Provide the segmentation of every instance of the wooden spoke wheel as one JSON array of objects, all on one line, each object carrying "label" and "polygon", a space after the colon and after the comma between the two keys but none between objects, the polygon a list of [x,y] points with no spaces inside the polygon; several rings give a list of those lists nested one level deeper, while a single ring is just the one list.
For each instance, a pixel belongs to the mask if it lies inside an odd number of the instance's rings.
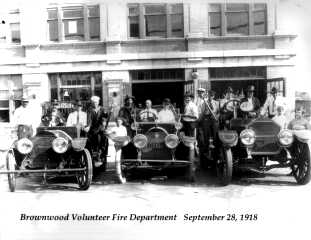
[{"label": "wooden spoke wheel", "polygon": [[[10,150],[7,154],[6,161],[6,166],[8,171],[12,171],[16,170],[16,163],[14,153],[11,151]],[[16,187],[16,173],[8,173],[8,180],[9,188],[11,192],[14,192]]]},{"label": "wooden spoke wheel", "polygon": [[91,184],[93,173],[92,161],[91,156],[88,150],[87,149],[83,149],[79,154],[78,167],[80,168],[84,168],[86,169],[82,172],[78,172],[76,178],[77,176],[77,181],[80,189],[83,190],[87,190]]},{"label": "wooden spoke wheel", "polygon": [[232,179],[233,165],[232,153],[230,148],[226,149],[227,148],[221,148],[220,153],[219,161],[217,163],[217,176],[221,185],[225,186],[229,184],[230,183]]},{"label": "wooden spoke wheel", "polygon": [[291,167],[292,169],[293,175],[296,180],[298,184],[302,185],[307,184],[310,180],[310,150],[307,143],[298,143],[296,147],[296,150],[294,154],[294,161]]}]

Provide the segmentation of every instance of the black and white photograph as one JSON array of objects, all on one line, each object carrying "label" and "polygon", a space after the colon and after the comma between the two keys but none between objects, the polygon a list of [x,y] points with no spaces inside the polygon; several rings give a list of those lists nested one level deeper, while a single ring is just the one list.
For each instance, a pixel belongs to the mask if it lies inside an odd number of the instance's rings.
[{"label": "black and white photograph", "polygon": [[68,240],[209,239],[307,239],[310,233],[311,193],[310,175],[311,133],[311,2],[307,0],[0,0],[0,240]]}]

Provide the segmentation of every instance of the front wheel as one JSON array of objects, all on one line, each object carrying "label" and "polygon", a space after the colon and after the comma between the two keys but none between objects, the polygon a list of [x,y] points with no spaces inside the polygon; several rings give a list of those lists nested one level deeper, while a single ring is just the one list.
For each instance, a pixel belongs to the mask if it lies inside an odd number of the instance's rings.
[{"label": "front wheel", "polygon": [[79,157],[78,164],[79,168],[84,168],[86,169],[82,172],[79,172],[77,175],[77,180],[80,190],[87,190],[89,187],[91,183],[93,174],[93,169],[91,156],[88,150],[84,148]]},{"label": "front wheel", "polygon": [[220,156],[218,161],[217,164],[217,176],[219,180],[221,185],[225,186],[229,184],[230,183],[232,179],[233,165],[232,153],[230,148],[221,148]]},{"label": "front wheel", "polygon": [[310,180],[310,150],[308,144],[304,143],[298,143],[297,146],[294,156],[294,161],[292,165],[292,169],[293,175],[296,180],[298,184],[303,185],[307,184]]},{"label": "front wheel", "polygon": [[[12,171],[16,170],[16,165],[14,153],[11,151],[9,151],[6,158],[6,166],[8,171]],[[9,188],[11,192],[14,192],[16,187],[16,174],[14,173],[8,173],[8,180]]]}]

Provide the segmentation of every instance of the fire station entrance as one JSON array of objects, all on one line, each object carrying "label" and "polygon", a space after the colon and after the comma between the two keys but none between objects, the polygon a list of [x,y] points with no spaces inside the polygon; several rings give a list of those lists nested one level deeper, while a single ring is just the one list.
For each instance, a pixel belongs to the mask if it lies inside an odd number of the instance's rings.
[{"label": "fire station entrance", "polygon": [[177,108],[181,108],[183,104],[184,84],[184,69],[164,69],[162,70],[146,70],[132,71],[130,72],[132,87],[132,94],[136,99],[136,104],[144,106],[145,100],[150,99],[154,105],[161,105],[164,98],[169,98],[172,104],[176,106]]}]

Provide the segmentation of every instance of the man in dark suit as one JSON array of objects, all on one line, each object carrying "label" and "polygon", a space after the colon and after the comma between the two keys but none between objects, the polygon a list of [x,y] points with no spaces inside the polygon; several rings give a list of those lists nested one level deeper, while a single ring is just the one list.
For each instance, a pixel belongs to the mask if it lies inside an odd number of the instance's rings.
[{"label": "man in dark suit", "polygon": [[125,98],[124,102],[125,102],[124,106],[120,109],[118,116],[124,119],[123,124],[127,129],[128,135],[132,137],[133,134],[132,133],[131,125],[134,121],[135,113],[135,106],[134,102],[135,98],[132,96],[128,96],[128,94]]},{"label": "man in dark suit", "polygon": [[93,152],[97,152],[97,160],[95,157],[94,162],[95,167],[99,167],[103,164],[102,159],[106,152],[108,145],[107,147],[107,142],[108,140],[104,134],[104,130],[105,126],[104,125],[105,121],[108,117],[108,113],[106,112],[104,108],[99,105],[100,98],[97,96],[92,96],[91,100],[92,104],[92,106],[89,110],[87,115],[88,119],[87,124],[88,122],[87,127],[84,128],[85,132],[87,132],[88,140],[87,148],[91,150]]},{"label": "man in dark suit", "polygon": [[254,96],[255,87],[253,85],[249,85],[247,89],[247,93],[245,98],[241,99],[240,110],[240,114],[244,117],[256,118],[258,115],[260,108],[260,103],[259,99]]}]

